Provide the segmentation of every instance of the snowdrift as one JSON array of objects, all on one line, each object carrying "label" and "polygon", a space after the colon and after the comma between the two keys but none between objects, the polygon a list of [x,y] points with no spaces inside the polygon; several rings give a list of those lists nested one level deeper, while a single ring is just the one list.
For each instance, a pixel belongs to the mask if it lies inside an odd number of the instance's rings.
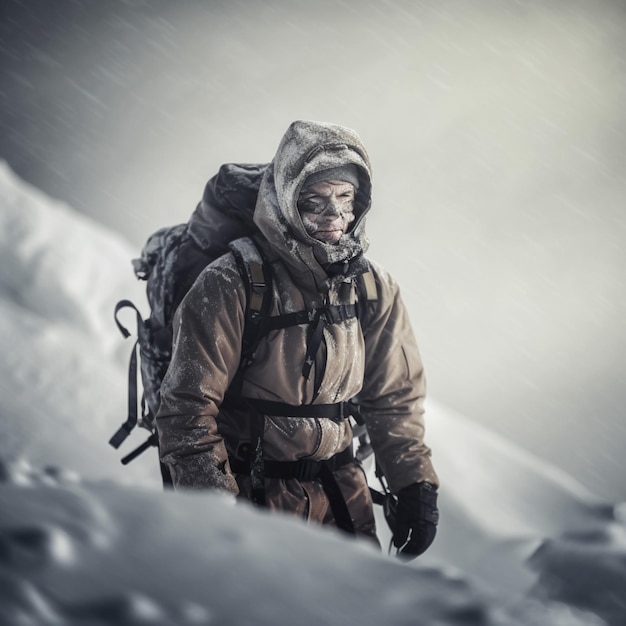
[{"label": "snowdrift", "polygon": [[[213,494],[161,494],[154,450],[124,469],[106,441],[126,416],[126,360],[132,346],[119,335],[112,318],[114,302],[126,296],[143,303],[143,286],[133,279],[129,260],[137,254],[118,236],[18,180],[6,165],[0,167],[0,336],[4,350],[0,366],[0,589],[0,624],[161,624],[210,623],[255,624],[581,624],[626,624],[626,532],[621,508],[596,501],[571,478],[432,400],[428,404],[427,436],[442,480],[440,533],[432,549],[416,563],[405,564],[324,529],[309,528],[296,521],[238,505]],[[123,446],[126,452],[146,436],[139,433]],[[381,522],[381,541],[388,542],[388,533]]]},{"label": "snowdrift", "polygon": [[108,484],[84,484],[62,472],[39,472],[23,464],[19,466],[4,465],[0,493],[0,581],[0,622],[9,626],[21,624],[61,624],[71,626],[225,624],[265,626],[334,624],[338,626],[451,625],[519,626],[532,625],[593,626],[603,624],[598,617],[567,605],[522,598],[510,602],[463,580],[454,571],[426,566],[411,567],[385,557],[372,548],[328,530],[310,527],[280,515],[265,514],[244,505],[234,505],[227,497],[211,494],[160,494]]}]

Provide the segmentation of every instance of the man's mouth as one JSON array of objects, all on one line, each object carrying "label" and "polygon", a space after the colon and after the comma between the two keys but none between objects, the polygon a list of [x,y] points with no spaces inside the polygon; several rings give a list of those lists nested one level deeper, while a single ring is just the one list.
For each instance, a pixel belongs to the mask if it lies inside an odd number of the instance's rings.
[{"label": "man's mouth", "polygon": [[343,236],[344,232],[342,229],[334,229],[332,230],[320,230],[316,231],[314,237],[321,241],[335,243]]}]

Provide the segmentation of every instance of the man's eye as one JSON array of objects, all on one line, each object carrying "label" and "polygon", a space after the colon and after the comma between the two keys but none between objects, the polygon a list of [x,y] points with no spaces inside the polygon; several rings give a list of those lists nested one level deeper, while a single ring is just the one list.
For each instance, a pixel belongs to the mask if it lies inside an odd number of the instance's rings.
[{"label": "man's eye", "polygon": [[314,202],[308,201],[304,201],[301,206],[302,210],[309,213],[318,213],[323,211],[325,205]]}]

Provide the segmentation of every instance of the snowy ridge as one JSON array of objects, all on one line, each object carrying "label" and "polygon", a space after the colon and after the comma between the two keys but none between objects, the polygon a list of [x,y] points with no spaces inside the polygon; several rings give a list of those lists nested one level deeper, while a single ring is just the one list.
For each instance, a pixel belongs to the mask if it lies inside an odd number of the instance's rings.
[{"label": "snowy ridge", "polygon": [[53,321],[58,321],[94,334],[99,340],[96,347],[110,350],[118,343],[119,335],[111,322],[114,303],[124,294],[139,301],[143,292],[133,277],[130,259],[138,254],[120,236],[77,213],[63,203],[51,200],[38,190],[18,178],[4,161],[0,161],[0,286],[2,297],[9,297],[29,311]]},{"label": "snowy ridge", "polygon": [[[131,343],[123,341],[112,321],[113,303],[123,297],[138,298],[128,259],[137,254],[119,238],[21,182],[5,167],[0,169],[0,222],[3,240],[0,256],[0,339],[4,348],[0,373],[0,624],[276,624],[459,624],[569,626],[602,624],[599,614],[612,626],[626,623],[626,526],[612,506],[597,502],[571,478],[432,400],[428,404],[427,438],[442,480],[440,532],[427,556],[408,566],[324,529],[306,527],[294,520],[269,515],[212,494],[163,494],[159,489],[154,450],[124,469],[118,459],[144,438],[143,431],[116,453],[106,442],[126,416],[126,363]],[[380,527],[383,544],[389,539],[383,522]]]},{"label": "snowy ridge", "polygon": [[[40,465],[57,464],[95,479],[109,476],[156,485],[151,465],[143,459],[127,472],[121,467],[106,442],[126,416],[127,362],[131,344],[123,340],[113,321],[114,304],[122,297],[131,297],[141,306],[144,288],[133,277],[130,259],[136,254],[122,238],[63,204],[52,200],[15,176],[5,163],[0,163],[0,343],[3,347],[3,357],[0,361],[0,455],[7,459],[23,453]],[[137,432],[132,441],[143,441],[144,436]]]}]

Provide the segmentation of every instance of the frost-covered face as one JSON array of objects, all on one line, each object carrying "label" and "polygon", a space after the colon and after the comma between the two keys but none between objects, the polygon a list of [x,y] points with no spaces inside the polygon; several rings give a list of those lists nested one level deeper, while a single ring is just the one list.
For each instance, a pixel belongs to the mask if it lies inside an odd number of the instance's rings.
[{"label": "frost-covered face", "polygon": [[355,189],[354,185],[348,182],[333,180],[322,180],[303,188],[299,196],[297,206],[306,232],[315,239],[324,243],[337,244],[355,218],[354,211]]}]

